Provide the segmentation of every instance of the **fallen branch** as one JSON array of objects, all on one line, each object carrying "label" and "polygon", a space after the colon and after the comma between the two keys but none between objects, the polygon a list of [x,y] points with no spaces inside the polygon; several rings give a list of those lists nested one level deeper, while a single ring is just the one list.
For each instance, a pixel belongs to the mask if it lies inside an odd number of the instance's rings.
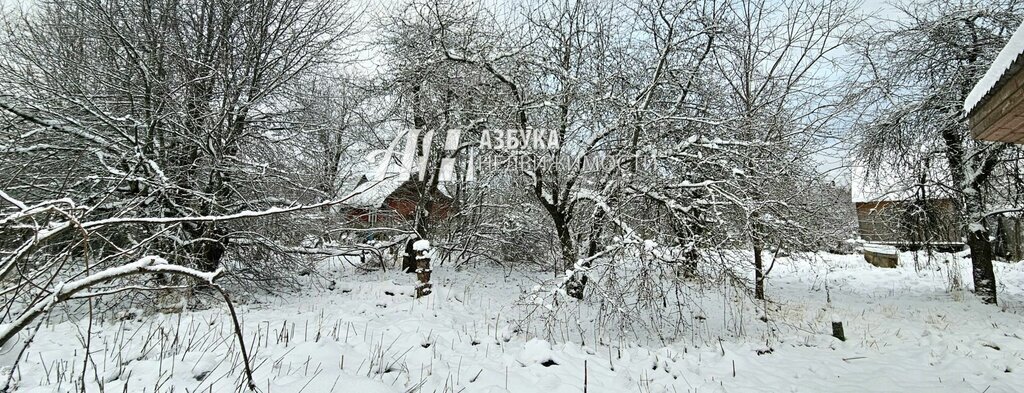
[{"label": "fallen branch", "polygon": [[171,274],[184,276],[210,284],[222,294],[228,307],[242,353],[250,390],[257,390],[252,374],[250,362],[238,318],[229,295],[214,281],[224,273],[223,268],[213,272],[205,272],[182,266],[170,264],[163,258],[156,256],[146,256],[134,262],[119,266],[108,268],[74,281],[57,283],[44,298],[25,311],[11,323],[0,326],[0,347],[4,346],[20,332],[41,316],[48,312],[56,305],[65,301],[80,298],[79,293],[85,291],[84,296],[89,297],[115,293],[120,291],[87,292],[89,288],[123,277],[142,274]]}]

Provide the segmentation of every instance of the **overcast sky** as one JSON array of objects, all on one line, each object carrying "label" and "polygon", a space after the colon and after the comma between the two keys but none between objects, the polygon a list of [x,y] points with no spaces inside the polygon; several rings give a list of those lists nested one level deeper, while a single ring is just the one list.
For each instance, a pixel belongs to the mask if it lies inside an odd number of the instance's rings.
[{"label": "overcast sky", "polygon": [[[847,164],[846,147],[843,143],[827,149],[816,155],[816,159],[820,162],[819,170],[835,178],[843,184],[848,181],[849,171],[843,167]],[[355,44],[362,49],[356,54],[361,60],[354,64],[347,66],[349,72],[364,73],[373,73],[381,58],[380,54],[368,49],[368,45],[375,37],[375,33],[371,29],[355,39]],[[396,6],[405,2],[404,0],[352,0],[350,4],[356,9],[364,10],[363,16],[364,22],[369,22],[373,19],[390,11]],[[895,16],[889,0],[865,0],[859,5],[864,13],[872,13],[882,17],[891,17]],[[36,0],[0,0],[0,5],[7,12],[18,6],[24,7],[29,6]],[[508,2],[504,0],[478,0],[478,3],[494,8],[508,8]],[[536,0],[521,0],[521,4],[525,2],[532,2]]]}]

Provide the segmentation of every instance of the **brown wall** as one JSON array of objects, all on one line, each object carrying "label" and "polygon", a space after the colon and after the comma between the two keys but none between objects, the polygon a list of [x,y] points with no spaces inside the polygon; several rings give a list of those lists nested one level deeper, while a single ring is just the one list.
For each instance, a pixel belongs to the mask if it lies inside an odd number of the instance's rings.
[{"label": "brown wall", "polygon": [[861,202],[855,204],[858,221],[858,232],[862,239],[872,242],[913,245],[943,243],[961,243],[960,228],[955,216],[952,201],[948,199],[939,199],[917,204],[909,201],[891,201]]},{"label": "brown wall", "polygon": [[[379,209],[361,208],[352,208],[347,211],[349,219],[362,223],[396,223],[405,220],[412,220],[421,194],[419,188],[418,183],[410,180],[401,185],[384,199],[382,205]],[[432,204],[428,214],[435,220],[445,220],[452,213],[453,199],[436,190],[431,191]]]},{"label": "brown wall", "polygon": [[1024,143],[1024,67],[1017,66],[1015,70],[1008,70],[1013,75],[1002,83],[983,100],[978,105],[969,115],[969,123],[972,133],[976,139],[1005,142]]}]

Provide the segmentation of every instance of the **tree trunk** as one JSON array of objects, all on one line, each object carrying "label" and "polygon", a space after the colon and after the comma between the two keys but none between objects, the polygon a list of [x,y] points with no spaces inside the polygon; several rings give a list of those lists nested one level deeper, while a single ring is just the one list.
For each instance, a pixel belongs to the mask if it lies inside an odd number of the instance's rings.
[{"label": "tree trunk", "polygon": [[988,229],[982,224],[978,224],[968,230],[967,243],[970,250],[972,262],[972,272],[976,295],[980,297],[985,304],[997,304],[996,283],[993,266],[994,255]]},{"label": "tree trunk", "polygon": [[195,242],[186,249],[193,262],[193,266],[198,270],[205,272],[212,272],[218,270],[223,255],[226,251],[228,241],[227,232],[224,228],[207,223],[201,223],[197,224],[187,224],[183,226],[187,234],[193,238],[204,238],[204,240]]},{"label": "tree trunk", "polygon": [[568,280],[566,284],[566,291],[569,296],[578,299],[582,299],[585,286],[588,280],[586,276],[581,273],[575,272],[575,266],[577,258],[575,247],[570,231],[560,215],[554,220],[556,224],[556,229],[559,239],[563,263],[563,272],[573,270],[573,274]]},{"label": "tree trunk", "polygon": [[[402,266],[405,273],[415,273],[417,268],[416,253],[412,245],[415,241],[426,238],[429,228],[429,211],[431,207],[431,190],[425,186],[429,183],[436,188],[436,178],[431,172],[432,179],[428,182],[419,179],[416,174],[411,174],[411,181],[418,185],[416,189],[416,205],[413,212],[414,228],[415,234],[407,240]],[[423,98],[421,94],[422,81],[412,85],[413,99],[413,124],[415,129],[422,131],[427,128],[427,123],[422,106]],[[421,139],[412,142],[417,146],[421,146]],[[425,151],[420,154],[429,154],[429,151]],[[424,135],[418,134],[418,139]],[[404,166],[411,163],[403,163]]]},{"label": "tree trunk", "polygon": [[416,254],[414,250],[413,245],[415,241],[420,239],[416,236],[412,236],[406,241],[402,262],[402,268],[405,273],[414,273],[417,267],[416,258]]},{"label": "tree trunk", "polygon": [[762,252],[763,250],[761,245],[755,241],[753,246],[755,274],[755,299],[761,300],[765,300],[765,294],[764,285],[765,279],[763,261]]},{"label": "tree trunk", "polygon": [[575,244],[568,226],[568,223],[565,215],[555,208],[548,210],[553,220],[560,245],[562,261],[563,273],[573,269],[573,275],[567,279],[566,286],[566,291],[569,296],[578,299],[582,299],[585,286],[588,280],[584,275],[575,271],[575,266],[577,259]]},{"label": "tree trunk", "polygon": [[543,183],[538,172],[534,187],[534,193],[551,218],[557,234],[560,246],[563,272],[573,269],[573,273],[566,283],[566,291],[569,296],[578,299],[582,299],[584,289],[588,279],[584,276],[575,272],[575,266],[578,256],[575,243],[569,226],[572,216],[559,202],[557,194],[553,195],[550,201],[543,196]]},{"label": "tree trunk", "polygon": [[[703,237],[706,233],[704,214],[703,210],[698,206],[692,206],[691,211],[693,219],[691,222],[681,222],[674,224],[678,226],[675,231],[676,240],[680,245],[695,244],[696,239]],[[689,279],[696,278],[698,265],[701,256],[696,246],[690,245],[683,254],[683,259],[681,262],[681,274],[683,278]],[[703,192],[698,191],[694,191],[692,197],[695,199],[705,196]]]},{"label": "tree trunk", "polygon": [[942,134],[946,149],[945,155],[955,184],[964,188],[964,196],[957,201],[956,206],[963,217],[967,219],[966,231],[967,243],[971,253],[973,281],[975,285],[975,293],[987,304],[996,304],[997,300],[995,276],[992,264],[993,252],[988,230],[984,223],[984,204],[980,194],[980,188],[991,173],[993,167],[998,160],[998,155],[991,152],[984,158],[977,160],[974,177],[968,178],[964,162],[968,156],[963,147],[963,134],[958,129],[948,128]]}]

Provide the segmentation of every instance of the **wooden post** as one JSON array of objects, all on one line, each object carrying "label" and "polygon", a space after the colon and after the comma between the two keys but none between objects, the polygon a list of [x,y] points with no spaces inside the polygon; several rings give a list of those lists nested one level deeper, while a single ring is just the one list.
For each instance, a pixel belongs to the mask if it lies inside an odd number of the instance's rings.
[{"label": "wooden post", "polygon": [[432,292],[432,285],[430,281],[431,272],[429,252],[430,246],[429,242],[425,240],[418,240],[413,246],[416,257],[416,267],[415,272],[417,276],[419,283],[416,287],[416,298],[428,295]]},{"label": "wooden post", "polygon": [[588,360],[584,359],[584,374],[583,389],[583,393],[588,393],[588,378],[587,361]]},{"label": "wooden post", "polygon": [[842,340],[840,341],[845,341],[846,339],[842,322],[832,322],[832,335],[836,338]]}]

